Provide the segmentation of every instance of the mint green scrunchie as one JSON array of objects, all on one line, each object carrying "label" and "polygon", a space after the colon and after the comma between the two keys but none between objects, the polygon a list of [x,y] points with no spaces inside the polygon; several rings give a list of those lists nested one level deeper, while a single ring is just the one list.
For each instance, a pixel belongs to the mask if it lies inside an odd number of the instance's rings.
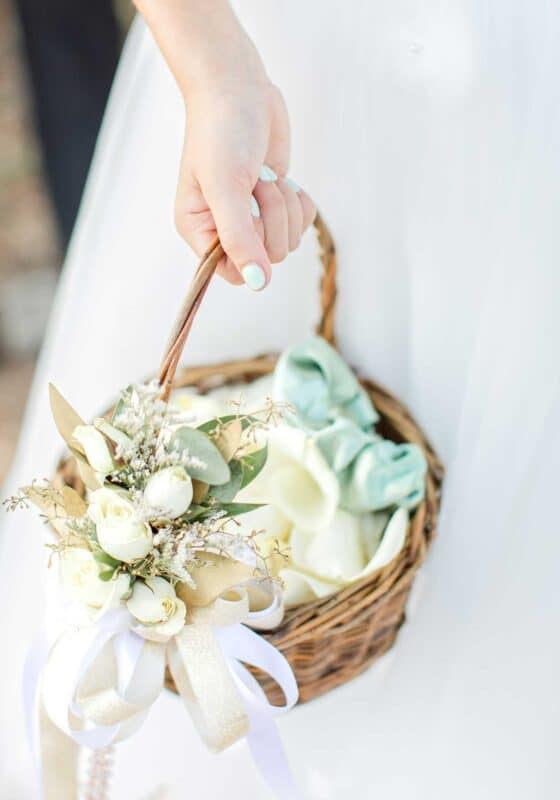
[{"label": "mint green scrunchie", "polygon": [[286,415],[288,422],[311,433],[316,443],[327,462],[337,477],[341,491],[341,507],[354,512],[377,510],[396,505],[412,510],[423,498],[427,465],[423,452],[415,444],[397,444],[378,435],[373,428],[379,417],[368,395],[339,354],[324,339],[313,337],[302,345],[286,350],[279,360],[275,372],[275,397],[293,405],[296,413]]}]

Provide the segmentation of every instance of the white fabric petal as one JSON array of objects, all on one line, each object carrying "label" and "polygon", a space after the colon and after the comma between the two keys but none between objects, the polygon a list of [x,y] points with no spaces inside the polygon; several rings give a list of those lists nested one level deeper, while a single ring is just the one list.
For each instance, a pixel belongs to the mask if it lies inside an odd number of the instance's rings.
[{"label": "white fabric petal", "polygon": [[294,606],[313,601],[318,598],[325,597],[335,592],[340,588],[340,584],[329,582],[303,572],[288,567],[280,570],[279,575],[283,582],[284,586],[284,599],[286,607]]},{"label": "white fabric petal", "polygon": [[408,528],[409,519],[408,510],[399,507],[393,514],[386,528],[379,546],[377,550],[363,571],[356,577],[361,578],[373,573],[393,560],[403,547],[405,541]]},{"label": "white fabric petal", "polygon": [[339,509],[330,525],[322,531],[315,533],[296,528],[290,537],[291,557],[294,565],[338,583],[345,583],[354,579],[364,567],[365,559],[360,527],[360,517]]}]

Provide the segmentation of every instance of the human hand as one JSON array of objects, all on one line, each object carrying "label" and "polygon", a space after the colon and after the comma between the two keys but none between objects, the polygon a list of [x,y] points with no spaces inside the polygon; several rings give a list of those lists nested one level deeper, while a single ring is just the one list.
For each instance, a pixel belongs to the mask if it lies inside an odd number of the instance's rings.
[{"label": "human hand", "polygon": [[186,133],[176,199],[175,214],[178,231],[201,257],[218,233],[226,254],[217,271],[233,284],[245,283],[255,290],[263,289],[271,279],[271,263],[282,261],[299,243],[302,233],[313,221],[316,211],[310,197],[288,178],[290,139],[288,115],[281,93],[269,80],[257,50],[238,21],[227,0],[133,0],[151,29],[184,97],[186,109]]},{"label": "human hand", "polygon": [[185,141],[176,199],[176,228],[200,257],[218,233],[227,257],[218,264],[218,272],[232,284],[245,283],[256,291],[264,288],[271,279],[271,263],[279,262],[298,246],[303,232],[313,221],[316,211],[311,198],[288,176],[290,145],[289,120],[281,92],[266,79],[233,79],[229,73],[227,86],[204,85],[188,95],[186,105],[187,113]]}]

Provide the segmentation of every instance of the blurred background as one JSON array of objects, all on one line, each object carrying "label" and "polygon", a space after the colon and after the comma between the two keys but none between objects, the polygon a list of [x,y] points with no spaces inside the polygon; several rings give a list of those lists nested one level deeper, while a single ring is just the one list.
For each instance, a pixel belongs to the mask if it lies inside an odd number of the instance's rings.
[{"label": "blurred background", "polygon": [[65,252],[75,218],[121,46],[133,13],[128,0],[0,0],[0,483],[6,475],[16,443],[20,421],[37,354],[40,347]]}]

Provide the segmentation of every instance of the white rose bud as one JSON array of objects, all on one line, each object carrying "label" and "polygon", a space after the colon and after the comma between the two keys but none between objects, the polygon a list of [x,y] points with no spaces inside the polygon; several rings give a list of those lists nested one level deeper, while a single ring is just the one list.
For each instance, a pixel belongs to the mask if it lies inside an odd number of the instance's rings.
[{"label": "white rose bud", "polygon": [[108,488],[101,488],[91,493],[88,513],[95,523],[98,541],[104,551],[117,560],[129,563],[142,559],[149,553],[152,547],[152,532],[150,526],[138,518],[135,508],[123,492]]},{"label": "white rose bud", "polygon": [[178,633],[185,623],[186,607],[183,601],[177,597],[174,587],[166,579],[159,577],[144,580],[137,580],[134,584],[131,597],[127,600],[127,607],[130,612],[141,624],[135,630],[145,638],[155,641],[165,641]]},{"label": "white rose bud", "polygon": [[115,579],[103,582],[99,577],[98,565],[91,552],[82,548],[73,547],[65,550],[60,554],[59,573],[61,582],[65,590],[71,599],[95,608],[100,608],[105,605],[113,606],[118,605],[122,597],[129,590],[130,580],[128,575],[121,574]]},{"label": "white rose bud", "polygon": [[193,491],[191,478],[182,466],[173,466],[165,468],[151,476],[145,488],[144,497],[146,504],[153,510],[162,512],[164,516],[174,519],[185,513],[188,509],[192,501]]},{"label": "white rose bud", "polygon": [[92,425],[79,425],[74,430],[72,436],[82,447],[88,462],[95,472],[99,473],[104,476],[110,473],[115,467],[115,463],[105,437]]}]

